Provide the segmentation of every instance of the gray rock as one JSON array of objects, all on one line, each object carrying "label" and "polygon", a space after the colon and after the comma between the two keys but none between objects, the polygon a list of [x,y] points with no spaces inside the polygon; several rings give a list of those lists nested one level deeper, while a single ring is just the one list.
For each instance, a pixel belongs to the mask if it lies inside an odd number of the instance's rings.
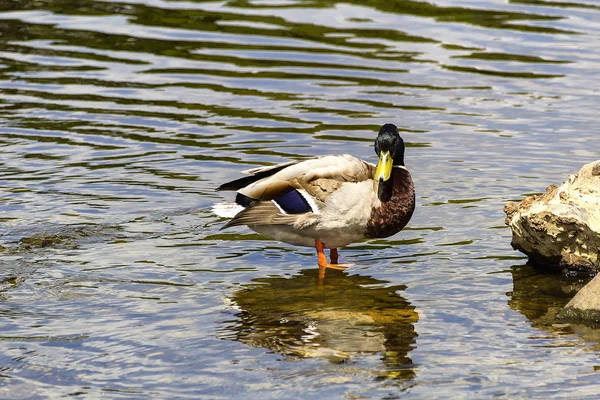
[{"label": "gray rock", "polygon": [[559,186],[550,185],[543,194],[528,197],[519,203],[507,203],[504,208],[507,215],[505,223],[511,227],[513,248],[527,254],[534,263],[561,270],[567,269],[595,273],[600,271],[599,251],[600,247],[600,160],[582,167],[577,174],[569,176],[568,180]]},{"label": "gray rock", "polygon": [[563,309],[558,316],[563,319],[567,319],[570,321],[581,321],[587,323],[600,324],[600,273],[578,292],[573,298]]}]

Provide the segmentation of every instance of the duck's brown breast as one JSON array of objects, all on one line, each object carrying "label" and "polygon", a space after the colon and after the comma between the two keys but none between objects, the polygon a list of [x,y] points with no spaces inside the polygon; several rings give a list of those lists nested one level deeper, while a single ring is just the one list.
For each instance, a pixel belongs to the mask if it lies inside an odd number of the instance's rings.
[{"label": "duck's brown breast", "polygon": [[391,196],[388,201],[382,201],[380,205],[372,207],[370,218],[367,225],[365,237],[369,238],[383,238],[391,236],[403,229],[411,219],[415,206],[415,194],[413,182],[409,172],[405,168],[394,167],[391,178],[392,182],[391,189]]}]

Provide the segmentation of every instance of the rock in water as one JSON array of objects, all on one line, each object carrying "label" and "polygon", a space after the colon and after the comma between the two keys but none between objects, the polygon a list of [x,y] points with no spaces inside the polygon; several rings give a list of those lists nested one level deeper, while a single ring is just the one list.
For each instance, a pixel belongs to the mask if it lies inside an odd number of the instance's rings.
[{"label": "rock in water", "polygon": [[503,208],[507,215],[506,222],[512,229],[512,244],[513,248],[527,254],[532,262],[561,270],[569,269],[592,273],[600,272],[599,252],[600,248],[600,160],[583,166],[577,174],[569,176],[568,180],[558,187],[551,184],[542,195],[530,196],[518,203],[509,203]]},{"label": "rock in water", "polygon": [[576,322],[592,323],[596,324],[600,323],[600,274],[599,274],[578,292],[574,297],[563,309],[559,314],[559,317],[565,319]]}]

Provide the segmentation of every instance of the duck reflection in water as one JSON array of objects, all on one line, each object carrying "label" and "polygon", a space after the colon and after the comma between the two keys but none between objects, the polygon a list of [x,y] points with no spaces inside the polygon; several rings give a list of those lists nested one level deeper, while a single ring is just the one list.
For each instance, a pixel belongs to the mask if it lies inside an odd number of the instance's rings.
[{"label": "duck reflection in water", "polygon": [[418,315],[408,301],[397,293],[405,288],[401,286],[385,286],[388,282],[361,275],[348,275],[345,271],[331,270],[325,280],[318,277],[318,270],[302,270],[299,275],[290,278],[278,277],[259,278],[254,280],[256,284],[234,293],[231,299],[233,306],[240,310],[237,321],[223,332],[222,337],[239,341],[251,346],[267,348],[285,355],[305,357],[321,357],[334,362],[343,362],[357,355],[380,354],[384,368],[378,378],[408,379],[414,376],[413,364],[407,353],[415,347],[417,335],[413,324],[418,320]]}]

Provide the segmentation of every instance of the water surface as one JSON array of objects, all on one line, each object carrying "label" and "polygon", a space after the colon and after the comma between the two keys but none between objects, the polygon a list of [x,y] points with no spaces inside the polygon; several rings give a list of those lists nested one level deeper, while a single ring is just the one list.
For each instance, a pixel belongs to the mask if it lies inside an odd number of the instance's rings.
[{"label": "water surface", "polygon": [[[554,315],[583,283],[583,278],[544,274],[526,265],[526,258],[510,249],[510,231],[504,227],[503,204],[559,183],[586,163],[599,159],[597,125],[600,72],[600,8],[592,1],[467,0],[335,2],[302,1],[18,0],[0,3],[0,316],[0,398],[40,398],[66,396],[126,398],[302,398],[567,397],[598,397],[598,332],[556,321]],[[406,162],[416,183],[418,207],[408,228],[393,237],[353,245],[341,251],[342,260],[356,265],[347,271],[329,271],[324,281],[318,279],[314,250],[265,240],[242,227],[220,232],[223,221],[210,213],[210,204],[232,197],[214,190],[220,183],[240,177],[240,170],[318,155],[345,152],[374,162],[373,139],[380,124],[395,122],[407,144]]]}]

